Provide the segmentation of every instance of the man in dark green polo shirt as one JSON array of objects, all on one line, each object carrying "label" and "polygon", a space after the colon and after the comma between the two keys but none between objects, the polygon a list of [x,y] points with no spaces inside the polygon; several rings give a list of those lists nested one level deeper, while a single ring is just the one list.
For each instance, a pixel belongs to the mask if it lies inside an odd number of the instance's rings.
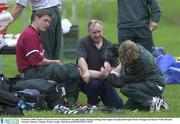
[{"label": "man in dark green polo shirt", "polygon": [[[165,87],[165,83],[163,75],[155,61],[155,59],[151,53],[147,51],[144,47],[129,40],[127,40],[122,43],[118,50],[119,58],[119,59],[122,64],[122,68],[117,71],[113,73],[110,73],[107,77],[108,82],[112,82],[115,87],[119,87],[121,91],[124,95],[128,97],[128,99],[125,104],[123,108],[131,110],[137,110],[158,111],[161,109],[167,109],[169,108],[167,103],[162,99],[162,95]],[[105,71],[101,71],[105,74],[107,72]],[[106,68],[103,70],[107,70]]]}]

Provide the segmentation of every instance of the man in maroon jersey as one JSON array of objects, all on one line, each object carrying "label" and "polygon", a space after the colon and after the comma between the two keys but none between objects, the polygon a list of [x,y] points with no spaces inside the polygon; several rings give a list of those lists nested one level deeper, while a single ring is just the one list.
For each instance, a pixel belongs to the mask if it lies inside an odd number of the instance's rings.
[{"label": "man in maroon jersey", "polygon": [[79,71],[77,67],[77,65],[71,63],[61,64],[63,63],[59,60],[51,60],[46,58],[44,54],[43,42],[40,36],[40,32],[45,31],[47,31],[46,30],[50,24],[52,18],[52,14],[47,10],[43,9],[42,10],[38,10],[35,14],[32,24],[23,31],[20,36],[17,43],[16,48],[16,60],[18,71],[22,74],[23,74],[25,79],[40,78],[40,79],[53,80],[57,82],[59,84],[64,84],[65,89],[66,93],[67,103],[66,103],[68,107],[75,105],[77,100],[79,88],[79,80],[80,76]]}]

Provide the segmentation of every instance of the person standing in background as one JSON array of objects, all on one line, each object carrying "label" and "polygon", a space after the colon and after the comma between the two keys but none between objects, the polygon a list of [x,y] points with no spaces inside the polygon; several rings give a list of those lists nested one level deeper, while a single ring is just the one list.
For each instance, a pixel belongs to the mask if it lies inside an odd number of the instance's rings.
[{"label": "person standing in background", "polygon": [[[45,50],[45,56],[49,59],[59,59],[60,55],[61,41],[62,31],[61,27],[61,23],[60,8],[58,7],[61,7],[61,0],[16,0],[16,3],[12,11],[12,15],[14,19],[14,21],[19,17],[23,10],[29,2],[30,5],[32,10],[31,22],[34,17],[34,13],[38,10],[43,9],[48,9],[52,14],[53,12],[53,18],[50,25],[46,31],[44,32],[40,32],[41,37],[42,37],[44,42],[43,43]],[[11,23],[7,24],[6,24],[0,27],[0,32],[1,32],[5,33],[7,29],[10,24]]]},{"label": "person standing in background", "polygon": [[[7,0],[0,0],[0,13],[7,9],[8,8],[7,4]],[[3,74],[3,65],[2,56],[0,54],[0,74]],[[3,38],[2,33],[1,35],[1,30],[0,32],[0,39]],[[1,21],[0,23],[2,23]],[[1,28],[1,24],[0,26]]]},{"label": "person standing in background", "polygon": [[149,51],[152,52],[154,45],[153,39],[152,36],[152,31],[154,31],[158,26],[158,22],[160,21],[160,17],[161,13],[157,0],[118,0],[118,39],[119,45],[122,44],[123,41],[128,40],[132,40],[137,43],[139,43]]}]

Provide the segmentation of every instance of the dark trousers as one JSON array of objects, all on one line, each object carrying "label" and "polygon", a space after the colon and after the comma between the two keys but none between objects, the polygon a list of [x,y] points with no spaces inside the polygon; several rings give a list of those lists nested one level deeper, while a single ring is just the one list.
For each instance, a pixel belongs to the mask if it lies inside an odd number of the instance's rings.
[{"label": "dark trousers", "polygon": [[118,40],[119,44],[120,44],[126,40],[131,40],[135,42],[140,44],[149,51],[152,52],[152,50],[154,46],[154,44],[152,36],[152,32],[149,28],[148,26],[143,26],[145,27],[134,27],[126,28],[118,29]]},{"label": "dark trousers", "polygon": [[152,101],[153,97],[160,97],[162,94],[163,90],[161,90],[157,87],[156,83],[149,81],[144,81],[144,82],[132,84],[131,85],[127,85],[121,88],[121,92],[126,96],[128,97],[128,99],[124,106],[125,109],[135,110],[136,109],[143,110],[147,110],[145,109],[149,110],[150,105]]},{"label": "dark trousers", "polygon": [[79,91],[79,81],[80,75],[79,71],[77,67],[77,65],[69,63],[65,64],[50,64],[46,66],[33,67],[29,69],[24,72],[24,78],[27,79],[39,78],[40,79],[53,80],[57,82],[58,83],[65,84],[66,94],[69,96],[77,96]]},{"label": "dark trousers", "polygon": [[99,102],[101,100],[105,106],[110,107],[119,108],[123,108],[123,104],[122,100],[118,95],[115,90],[115,89],[111,84],[111,83],[105,81],[99,80],[94,80],[96,79],[92,80],[87,84],[85,82],[81,81],[80,84],[80,88],[82,92],[86,94],[88,100],[88,104],[95,105],[97,105]]},{"label": "dark trousers", "polygon": [[[51,59],[59,59],[60,57],[61,40],[62,34],[61,25],[61,21],[60,10],[58,6],[53,6],[55,7],[47,8],[53,15],[53,17],[51,21],[50,25],[45,32],[40,32],[40,34],[43,40],[44,50],[45,48],[45,54],[46,58]],[[31,22],[34,17],[35,11],[32,12],[31,20]]]}]

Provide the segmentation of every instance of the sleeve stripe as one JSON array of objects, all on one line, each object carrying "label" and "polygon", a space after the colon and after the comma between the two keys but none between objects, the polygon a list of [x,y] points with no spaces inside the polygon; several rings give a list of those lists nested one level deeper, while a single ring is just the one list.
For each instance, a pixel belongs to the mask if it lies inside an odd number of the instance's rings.
[{"label": "sleeve stripe", "polygon": [[34,50],[30,51],[30,52],[26,54],[26,57],[35,52],[38,52],[39,54],[39,50]]}]

